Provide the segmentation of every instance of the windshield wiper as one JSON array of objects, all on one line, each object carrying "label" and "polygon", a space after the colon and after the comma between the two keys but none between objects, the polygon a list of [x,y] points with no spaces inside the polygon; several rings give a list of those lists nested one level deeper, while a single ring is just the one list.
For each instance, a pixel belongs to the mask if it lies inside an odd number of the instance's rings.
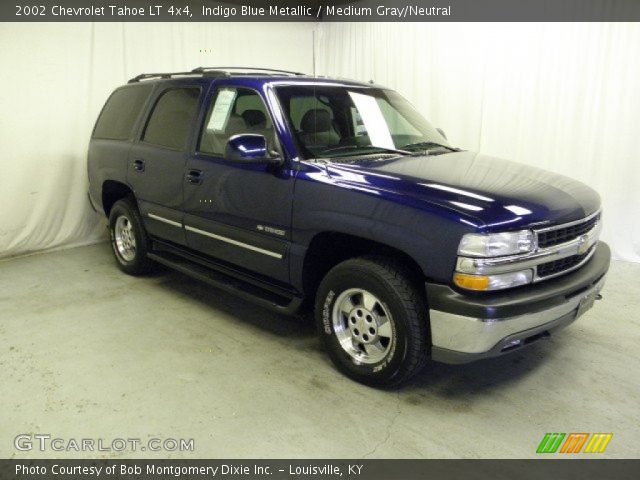
[{"label": "windshield wiper", "polygon": [[375,149],[380,152],[401,154],[402,155],[413,155],[414,153],[406,150],[400,149],[395,149],[370,145],[369,146],[347,145],[343,145],[345,146],[332,147],[319,152],[319,156],[331,152],[336,152],[342,150],[362,150]]},{"label": "windshield wiper", "polygon": [[447,149],[451,151],[459,151],[460,149],[440,144],[436,142],[428,141],[422,141],[424,142],[419,142],[407,144],[402,147],[404,149],[410,148],[433,147],[439,147]]}]

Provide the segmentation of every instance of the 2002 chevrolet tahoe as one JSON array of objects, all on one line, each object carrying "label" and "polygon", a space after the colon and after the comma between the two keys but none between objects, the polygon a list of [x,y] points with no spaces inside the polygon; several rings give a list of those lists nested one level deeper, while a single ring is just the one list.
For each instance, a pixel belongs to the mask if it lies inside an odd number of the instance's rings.
[{"label": "2002 chevrolet tahoe", "polygon": [[349,377],[372,386],[398,385],[419,371],[427,358],[459,364],[516,350],[572,322],[592,305],[602,286],[611,259],[608,246],[598,240],[601,224],[600,198],[594,190],[572,179],[535,168],[455,148],[398,93],[377,85],[261,69],[199,68],[189,72],[140,75],[111,94],[95,125],[88,154],[91,203],[108,217],[113,252],[120,268],[131,275],[144,274],[157,261],[235,294],[286,313],[314,308],[320,336],[335,365]]}]

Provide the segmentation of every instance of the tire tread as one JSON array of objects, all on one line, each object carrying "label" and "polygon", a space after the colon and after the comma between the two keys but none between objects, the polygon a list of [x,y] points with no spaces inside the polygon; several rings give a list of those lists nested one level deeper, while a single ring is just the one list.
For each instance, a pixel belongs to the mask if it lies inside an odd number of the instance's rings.
[{"label": "tire tread", "polygon": [[[117,214],[118,210],[124,210],[127,214],[131,215],[136,231],[136,259],[127,265],[118,260],[117,256],[118,254],[114,251],[119,268],[124,272],[130,275],[138,276],[146,274],[152,271],[156,264],[146,256],[150,243],[146,232],[144,228],[144,224],[135,200],[130,197],[125,197],[115,202],[111,210],[109,221],[109,228],[112,229],[114,218]],[[109,239],[114,249],[113,240]],[[110,236],[114,234],[110,230]]]},{"label": "tire tread", "polygon": [[[327,277],[334,271],[345,269],[357,270],[368,275],[374,274],[391,288],[400,301],[406,317],[406,324],[407,346],[405,358],[398,370],[390,380],[378,384],[375,386],[396,387],[408,381],[422,369],[427,361],[430,345],[426,299],[417,286],[417,282],[413,280],[414,276],[408,268],[401,262],[389,257],[374,255],[368,255],[349,259],[339,264],[330,271]],[[318,298],[316,308],[324,302],[324,298]],[[322,284],[318,291],[324,291]],[[367,383],[376,384],[375,380]]]}]

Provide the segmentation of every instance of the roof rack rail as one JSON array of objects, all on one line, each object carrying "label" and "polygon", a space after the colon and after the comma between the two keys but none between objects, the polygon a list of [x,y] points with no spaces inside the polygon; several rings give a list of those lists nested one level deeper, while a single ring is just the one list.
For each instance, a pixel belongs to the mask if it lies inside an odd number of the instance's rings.
[{"label": "roof rack rail", "polygon": [[157,78],[167,79],[176,76],[183,76],[194,75],[194,72],[168,72],[166,73],[151,73],[141,74],[129,80],[128,83],[133,83],[148,79]]},{"label": "roof rack rail", "polygon": [[168,79],[177,76],[203,75],[208,76],[230,76],[230,71],[243,70],[248,72],[240,73],[244,75],[258,72],[277,74],[283,74],[295,76],[304,76],[304,73],[282,70],[262,68],[242,67],[199,67],[187,72],[146,73],[139,75],[129,80],[128,83],[135,83],[144,80],[157,78],[162,79]]},{"label": "roof rack rail", "polygon": [[240,70],[245,70],[249,72],[268,72],[284,74],[296,76],[302,76],[306,75],[305,73],[286,70],[274,69],[266,68],[244,67],[197,67],[190,72],[195,73],[201,73],[220,72],[224,72]]}]

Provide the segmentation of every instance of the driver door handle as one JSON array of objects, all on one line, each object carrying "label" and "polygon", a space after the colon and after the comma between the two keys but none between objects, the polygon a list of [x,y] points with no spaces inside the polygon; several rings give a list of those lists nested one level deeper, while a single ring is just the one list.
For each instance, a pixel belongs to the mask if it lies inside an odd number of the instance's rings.
[{"label": "driver door handle", "polygon": [[193,170],[188,170],[188,171],[185,178],[187,182],[194,185],[198,185],[202,183],[203,172],[200,170],[191,169]]},{"label": "driver door handle", "polygon": [[138,172],[144,172],[145,170],[145,161],[142,159],[136,159],[135,161],[134,159],[133,166],[134,170]]}]

